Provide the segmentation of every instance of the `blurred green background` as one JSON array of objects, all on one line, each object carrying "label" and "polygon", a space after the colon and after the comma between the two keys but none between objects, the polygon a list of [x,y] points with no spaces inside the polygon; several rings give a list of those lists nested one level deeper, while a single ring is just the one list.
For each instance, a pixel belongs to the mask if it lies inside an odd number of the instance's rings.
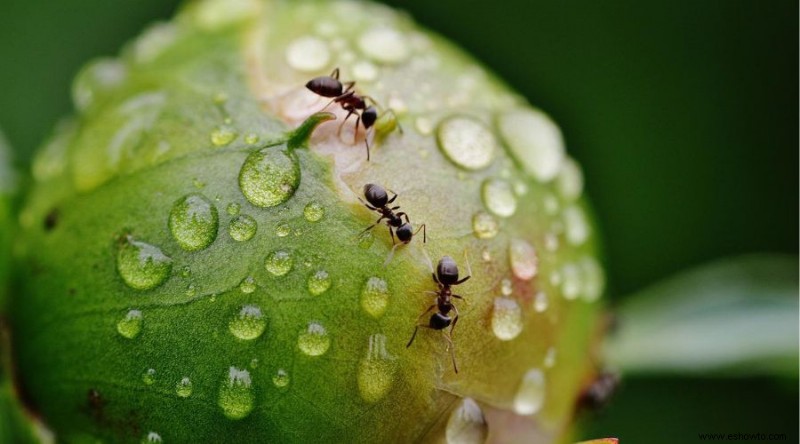
[{"label": "blurred green background", "polygon": [[[605,241],[611,298],[616,302],[651,283],[712,259],[755,251],[798,254],[798,1],[715,0],[637,1],[488,2],[393,0],[386,2],[406,10],[422,24],[446,36],[477,57],[562,125],[569,152],[583,164],[589,197],[594,204]],[[0,3],[0,126],[16,151],[17,161],[22,168],[59,118],[70,112],[69,85],[78,68],[93,56],[112,55],[150,21],[169,18],[180,2],[173,0],[75,0],[68,2],[5,0]],[[608,410],[586,422],[585,436],[618,436],[626,443],[698,442],[697,433],[787,433],[788,442],[798,442],[798,380],[630,377]]]}]

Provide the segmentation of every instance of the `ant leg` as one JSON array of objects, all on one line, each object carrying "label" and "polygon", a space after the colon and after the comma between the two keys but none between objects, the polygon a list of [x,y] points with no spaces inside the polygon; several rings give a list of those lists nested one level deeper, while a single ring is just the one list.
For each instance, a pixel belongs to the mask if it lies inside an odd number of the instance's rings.
[{"label": "ant leg", "polygon": [[457,285],[461,284],[465,282],[472,277],[469,275],[459,280],[452,284],[453,285]]},{"label": "ant leg", "polygon": [[398,129],[400,133],[400,134],[404,134],[404,132],[401,125],[400,126],[399,120],[396,113],[390,108],[385,111],[387,113],[391,113],[391,114],[394,118]]},{"label": "ant leg", "polygon": [[353,143],[355,144],[357,140],[357,137],[359,128],[359,124],[361,120],[361,118],[360,114],[356,113],[357,117],[357,121],[356,121],[354,134]]},{"label": "ant leg", "polygon": [[455,294],[451,294],[452,297],[463,300],[463,297],[459,295]]},{"label": "ant leg", "polygon": [[465,259],[467,266],[468,272],[468,276],[467,276],[460,280],[454,283],[453,285],[457,285],[466,282],[471,276],[472,272],[469,260],[465,249],[464,255],[465,253]]},{"label": "ant leg", "polygon": [[[370,148],[368,140],[369,136],[368,132],[365,132],[365,143],[367,154],[367,161],[370,161]],[[356,126],[356,135],[358,130],[358,125],[359,121],[357,119]]]},{"label": "ant leg", "polygon": [[[399,212],[395,214],[397,215],[396,216],[401,218],[404,217],[405,217],[407,223],[410,223],[410,221],[406,213],[404,212]],[[395,210],[393,209],[397,208],[399,209],[399,207],[396,207],[391,209]]]},{"label": "ant leg", "polygon": [[419,324],[419,320],[428,313],[436,307],[436,303],[432,305],[424,312],[417,318],[417,324],[415,328],[414,332],[410,340],[407,345],[407,348],[410,347],[414,340],[417,334],[418,330],[419,327],[430,328],[430,327],[424,324]]},{"label": "ant leg", "polygon": [[426,243],[427,239],[426,230],[426,224],[422,224],[415,234],[419,232],[420,229],[422,229],[423,233],[423,243]]},{"label": "ant leg", "polygon": [[349,118],[350,116],[354,114],[354,111],[350,110],[348,110],[348,114],[347,115],[340,125],[337,132],[337,136],[341,136],[341,132],[344,125]]},{"label": "ant leg", "polygon": [[359,236],[363,235],[363,234],[372,229],[379,224],[382,219],[384,219],[385,216],[381,216],[376,222],[365,229],[361,232],[360,231]]},{"label": "ant leg", "polygon": [[326,109],[333,103],[336,101],[336,98],[334,98],[325,105],[319,112],[323,112]]},{"label": "ant leg", "polygon": [[[387,201],[387,205],[393,203],[398,196],[398,194],[390,190],[389,191],[395,194],[394,195],[391,199],[390,199]],[[398,208],[400,207],[395,207]]]},{"label": "ant leg", "polygon": [[355,81],[351,81],[343,83],[344,90],[343,88],[343,93],[346,93],[351,92],[355,84]]},{"label": "ant leg", "polygon": [[364,205],[371,210],[376,211],[378,209],[370,205],[365,202],[359,197],[358,196],[358,200]]},{"label": "ant leg", "polygon": [[452,305],[453,308],[455,312],[455,317],[454,315],[453,321],[451,325],[450,331],[450,335],[452,335],[455,327],[459,318],[459,312],[456,306],[454,305]]},{"label": "ant leg", "polygon": [[388,229],[389,230],[393,243],[393,247],[396,244],[395,239],[394,233],[391,226],[389,224]]}]

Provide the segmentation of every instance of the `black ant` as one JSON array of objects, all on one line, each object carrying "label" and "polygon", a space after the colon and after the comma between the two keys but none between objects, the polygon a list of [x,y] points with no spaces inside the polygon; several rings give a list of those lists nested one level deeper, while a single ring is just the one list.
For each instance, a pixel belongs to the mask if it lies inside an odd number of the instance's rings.
[{"label": "black ant", "polygon": [[[420,327],[436,330],[443,330],[450,326],[450,331],[444,334],[449,344],[455,373],[458,373],[453,340],[451,336],[458,320],[459,314],[457,307],[452,303],[451,298],[463,299],[462,296],[453,293],[451,287],[465,282],[470,279],[471,274],[459,280],[459,271],[456,262],[449,256],[443,256],[437,264],[436,273],[432,272],[433,281],[439,286],[438,291],[429,293],[436,294],[436,303],[432,305],[418,317],[416,327],[407,347],[411,346]],[[420,319],[435,308],[439,309],[431,317],[428,323],[420,323]],[[448,316],[451,310],[456,311],[453,317]]]},{"label": "black ant", "polygon": [[[378,118],[378,110],[373,106],[367,104],[367,101],[377,104],[375,100],[369,96],[357,94],[354,90],[355,82],[351,81],[342,83],[339,79],[339,68],[335,68],[329,76],[321,76],[314,78],[307,82],[305,86],[314,93],[320,96],[333,99],[323,108],[323,110],[333,103],[338,103],[348,114],[340,125],[338,134],[341,134],[341,129],[352,114],[357,115],[354,138],[357,137],[359,122],[364,126],[366,132],[373,127]],[[365,134],[365,143],[367,151],[367,160],[370,161],[370,150],[368,139]]]},{"label": "black ant", "polygon": [[423,242],[426,242],[426,225],[422,224],[415,232],[405,212],[395,212],[395,210],[400,210],[400,206],[389,207],[388,205],[393,203],[397,197],[397,193],[390,199],[385,189],[379,185],[373,184],[366,184],[363,188],[364,196],[368,203],[365,203],[360,197],[359,199],[366,207],[381,214],[378,220],[372,225],[362,231],[362,234],[370,230],[380,223],[385,218],[394,245],[396,244],[395,239],[395,233],[401,244],[408,244],[417,233],[421,230],[423,231]]}]

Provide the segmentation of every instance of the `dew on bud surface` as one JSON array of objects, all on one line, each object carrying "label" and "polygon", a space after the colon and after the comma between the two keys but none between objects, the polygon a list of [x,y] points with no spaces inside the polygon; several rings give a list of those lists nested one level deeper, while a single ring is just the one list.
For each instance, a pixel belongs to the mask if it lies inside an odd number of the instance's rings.
[{"label": "dew on bud surface", "polygon": [[518,109],[504,112],[498,119],[498,127],[502,138],[505,142],[511,153],[521,164],[525,170],[540,182],[547,182],[553,179],[559,172],[564,155],[564,146],[560,130],[550,118],[540,111],[529,109]]},{"label": "dew on bud surface", "polygon": [[488,436],[488,426],[483,413],[479,405],[471,398],[467,397],[462,399],[452,411],[448,420],[445,433],[446,442],[449,444],[483,444],[486,440]]},{"label": "dew on bud surface", "polygon": [[532,415],[538,412],[544,404],[546,387],[545,378],[543,371],[537,368],[532,368],[523,377],[518,387],[514,400],[514,409],[517,414],[524,415]]},{"label": "dew on bud surface", "polygon": [[458,166],[470,170],[477,170],[487,167],[494,158],[497,143],[494,135],[484,124],[477,120],[469,117],[455,116],[442,121],[439,125],[437,132],[438,145],[448,159]]},{"label": "dew on bud surface", "polygon": [[504,341],[508,341],[514,339],[519,335],[523,328],[522,310],[516,300],[505,297],[499,297],[494,299],[494,306],[491,321],[492,331],[497,338]]},{"label": "dew on bud surface", "polygon": [[374,318],[379,318],[384,314],[388,306],[389,296],[388,284],[385,280],[378,277],[372,277],[367,280],[362,290],[360,301],[362,309],[367,313]]},{"label": "dew on bud surface", "polygon": [[293,265],[293,260],[289,252],[282,250],[278,250],[270,253],[265,262],[265,269],[275,276],[282,276],[287,274],[291,269]]},{"label": "dew on bud surface", "polygon": [[256,290],[257,286],[253,277],[252,276],[248,276],[240,282],[239,287],[240,291],[245,294],[249,294],[254,292]]},{"label": "dew on bud surface", "polygon": [[311,36],[305,36],[297,39],[290,43],[287,48],[285,54],[287,63],[293,68],[299,71],[306,72],[315,72],[325,67],[329,62],[331,55],[327,44],[324,40]]},{"label": "dew on bud surface", "polygon": [[309,291],[312,295],[316,296],[320,295],[325,292],[330,288],[331,284],[331,280],[329,275],[327,271],[323,270],[318,270],[308,278],[307,283],[307,287]]},{"label": "dew on bud surface", "polygon": [[128,339],[132,339],[138,336],[141,332],[143,321],[142,312],[139,310],[130,310],[117,324],[117,330],[119,334]]},{"label": "dew on bud surface", "polygon": [[210,135],[210,139],[213,145],[217,147],[221,147],[229,144],[239,135],[234,129],[229,126],[225,125],[226,126],[220,126],[215,128]]},{"label": "dew on bud surface", "polygon": [[274,385],[279,388],[283,388],[287,387],[290,381],[289,375],[287,371],[283,369],[278,369],[272,379]]},{"label": "dew on bud surface", "polygon": [[178,397],[183,398],[190,397],[193,391],[192,382],[189,377],[183,377],[176,385],[176,393]]},{"label": "dew on bud surface", "polygon": [[324,326],[317,322],[310,322],[305,330],[301,331],[298,337],[298,348],[305,354],[309,356],[319,356],[325,354],[328,350],[330,346],[330,339]]},{"label": "dew on bud surface", "polygon": [[318,222],[323,218],[324,214],[324,207],[318,203],[312,202],[305,206],[304,211],[304,216],[307,221],[312,222]]},{"label": "dew on bud surface", "polygon": [[515,213],[517,206],[517,201],[511,186],[507,181],[500,179],[487,179],[482,186],[482,197],[484,204],[489,211],[494,214],[501,217],[510,217]]},{"label": "dew on bud surface", "polygon": [[236,217],[230,221],[228,231],[231,238],[239,242],[244,242],[249,240],[257,233],[257,223],[255,219],[248,215],[244,214]]},{"label": "dew on bud surface", "polygon": [[252,340],[257,338],[262,335],[266,327],[266,320],[260,308],[254,305],[244,305],[241,309],[229,322],[229,331],[236,337],[243,340]]},{"label": "dew on bud surface", "polygon": [[171,234],[180,247],[188,251],[198,251],[206,248],[216,239],[219,222],[217,209],[206,197],[200,194],[190,194],[176,201],[170,212],[168,224]]},{"label": "dew on bud surface", "polygon": [[151,385],[155,383],[156,371],[156,370],[152,368],[148,368],[143,374],[142,377],[142,381],[147,385]]},{"label": "dew on bud surface", "polygon": [[266,148],[255,152],[249,155],[242,166],[239,175],[239,186],[246,199],[252,204],[263,208],[272,207],[285,202],[291,198],[300,183],[300,168],[295,156],[279,148]]},{"label": "dew on bud surface", "polygon": [[254,406],[255,397],[253,391],[250,373],[246,370],[241,370],[233,366],[229,368],[227,377],[223,381],[219,390],[218,404],[225,416],[230,419],[237,420],[242,419],[249,415]]},{"label": "dew on bud surface", "polygon": [[524,280],[530,280],[535,277],[538,271],[538,258],[534,247],[526,241],[518,238],[515,238],[510,241],[509,250],[509,258],[513,274],[518,278]]},{"label": "dew on bud surface", "polygon": [[165,282],[172,270],[172,259],[164,254],[158,247],[147,243],[134,240],[131,236],[126,236],[119,247],[117,254],[117,269],[122,279],[128,286],[137,290],[149,290],[157,287]]},{"label": "dew on bud surface", "polygon": [[374,334],[369,337],[367,356],[359,362],[357,378],[359,393],[362,399],[368,403],[375,403],[384,397],[391,387],[394,379],[394,357],[389,354],[386,349],[386,336],[379,334]]},{"label": "dew on bud surface", "polygon": [[480,239],[490,239],[495,237],[499,231],[499,225],[495,218],[489,214],[481,211],[474,214],[472,220],[473,234]]},{"label": "dew on bud surface", "polygon": [[161,443],[163,442],[162,438],[158,433],[154,432],[149,432],[142,438],[141,443],[144,444],[156,444]]}]

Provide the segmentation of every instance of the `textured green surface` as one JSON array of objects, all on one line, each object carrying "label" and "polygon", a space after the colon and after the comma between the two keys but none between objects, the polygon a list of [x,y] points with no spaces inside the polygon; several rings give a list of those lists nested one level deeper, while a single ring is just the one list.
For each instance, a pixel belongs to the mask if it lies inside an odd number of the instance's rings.
[{"label": "textured green surface", "polygon": [[[596,261],[592,224],[573,170],[562,181],[560,133],[550,122],[538,119],[533,127],[507,126],[507,112],[528,114],[527,105],[462,53],[386,8],[361,3],[225,2],[195,2],[170,23],[153,26],[128,47],[120,58],[94,62],[77,77],[74,89],[78,115],[61,126],[33,163],[34,186],[21,213],[20,282],[26,297],[13,299],[14,338],[23,387],[61,441],[78,442],[91,437],[133,443],[155,432],[167,442],[442,440],[461,420],[450,412],[477,405],[480,421],[467,424],[492,438],[544,442],[556,441],[571,421],[574,398],[596,371],[593,354],[603,274]],[[366,164],[361,136],[353,142],[352,123],[337,137],[338,122],[323,123],[330,116],[318,115],[294,134],[291,130],[324,105],[301,85],[339,65],[344,79],[359,75],[359,91],[396,110],[403,132],[382,124],[373,144],[372,162]],[[456,290],[467,300],[456,302],[462,314],[454,336],[461,373],[454,374],[442,333],[423,330],[412,347],[405,348],[417,317],[430,304],[432,284],[427,257],[453,256],[471,280]],[[391,239],[383,226],[361,240],[356,235],[377,218],[356,200],[364,183],[377,182],[401,194],[397,201],[416,224],[425,223],[429,241],[424,250],[420,237],[395,251],[390,264]],[[231,220],[251,216],[258,228],[253,238],[228,233]],[[324,62],[305,51],[292,50],[309,37],[323,42],[329,54]],[[200,196],[216,208],[190,215],[182,204],[186,196]],[[440,132],[440,123],[455,119],[475,138]],[[478,214],[493,227],[476,231],[472,224]],[[186,231],[200,230],[197,242],[186,247]],[[517,146],[507,154],[507,144],[529,144],[532,158]],[[209,229],[209,214],[219,215],[215,235]],[[543,169],[529,159],[543,159],[558,168]],[[51,214],[59,215],[51,229],[42,222]],[[288,177],[263,173],[288,170]]]}]

